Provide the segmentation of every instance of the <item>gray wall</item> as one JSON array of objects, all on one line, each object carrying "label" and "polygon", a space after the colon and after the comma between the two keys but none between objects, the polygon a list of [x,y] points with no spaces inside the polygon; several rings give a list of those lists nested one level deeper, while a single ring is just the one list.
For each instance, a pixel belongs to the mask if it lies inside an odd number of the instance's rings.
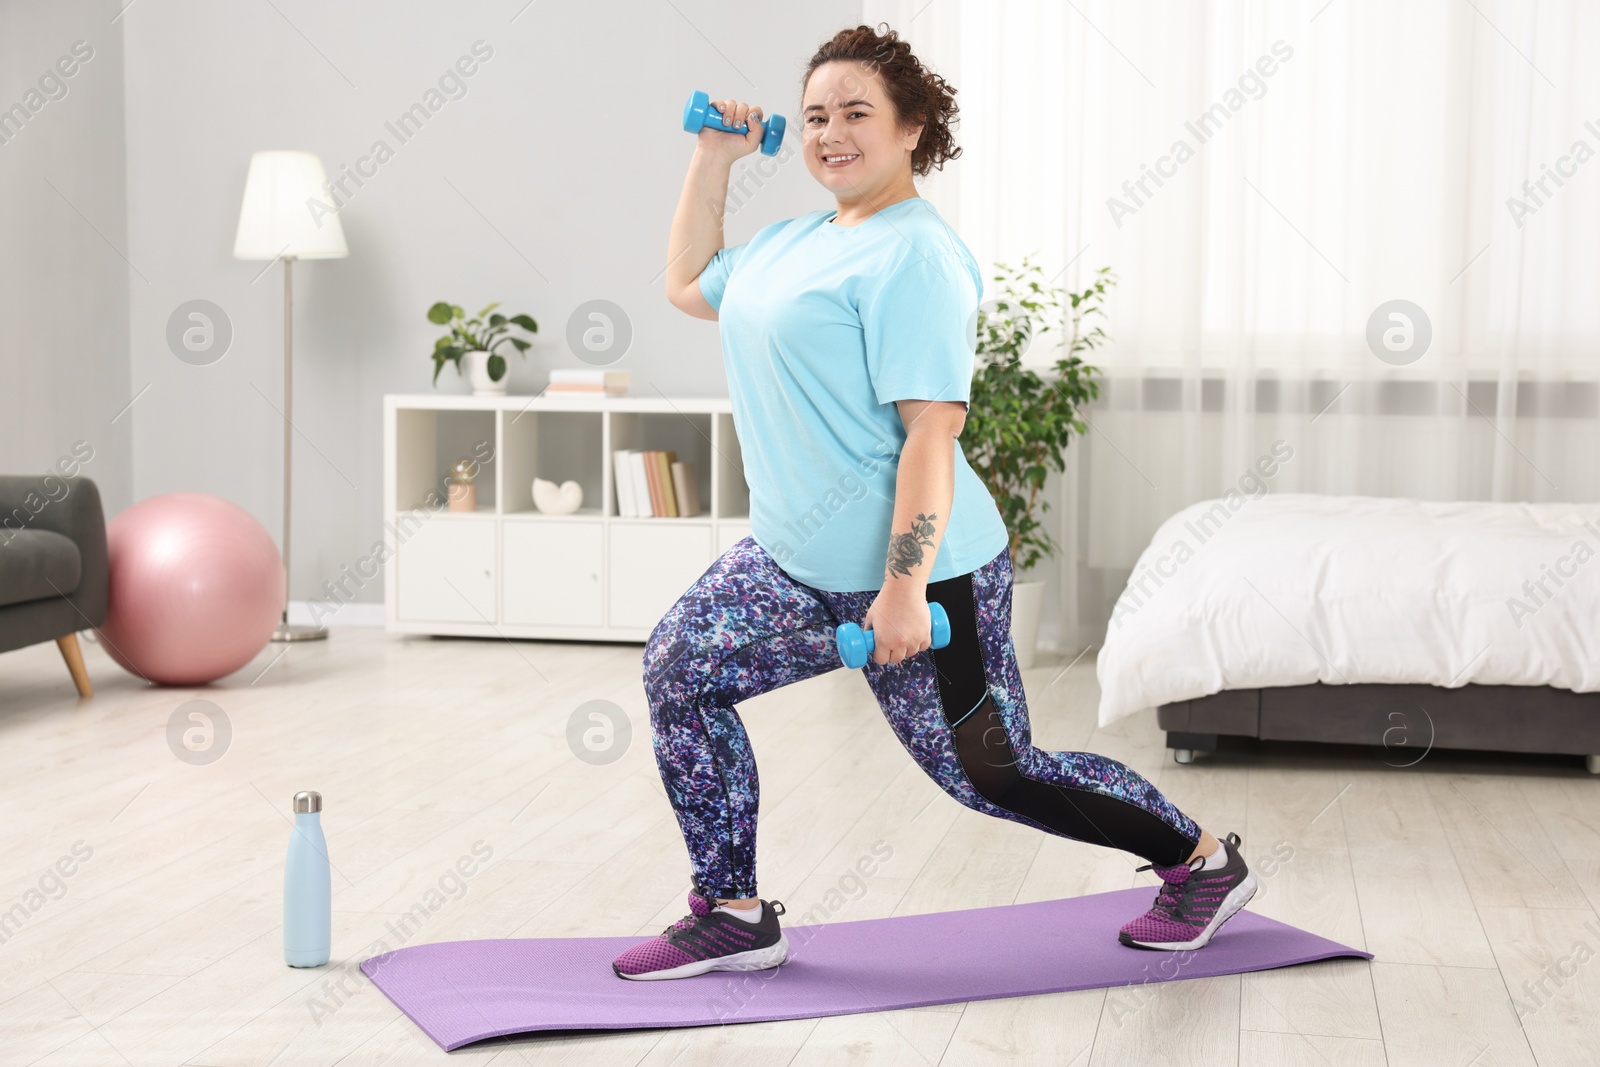
[{"label": "gray wall", "polygon": [[[82,441],[94,452],[80,473],[95,480],[109,515],[133,501],[134,475],[130,445],[133,414],[123,411],[131,397],[128,357],[128,281],[143,285],[128,264],[124,173],[123,48],[118,6],[110,0],[68,4],[0,3],[0,178],[0,474],[45,474]],[[55,65],[65,56],[71,75],[63,78]],[[71,56],[78,41],[87,61]]]},{"label": "gray wall", "polygon": [[[802,65],[820,42],[860,18],[860,0],[770,6],[696,0],[524,4],[525,0],[450,6],[420,2],[231,4],[163,0],[136,5],[120,21],[126,40],[127,218],[131,309],[106,316],[131,332],[131,358],[108,395],[151,385],[131,411],[134,499],[179,489],[215,493],[243,505],[276,534],[280,523],[282,266],[233,260],[231,248],[250,153],[267,147],[314,150],[331,173],[367,154],[379,138],[396,150],[341,211],[350,258],[296,264],[295,515],[292,598],[308,599],[381,536],[382,395],[429,391],[434,328],[423,315],[433,300],[448,299],[474,310],[493,299],[539,320],[541,341],[512,369],[512,393],[537,393],[551,367],[584,366],[564,343],[566,319],[584,300],[607,298],[626,310],[635,332],[631,350],[617,366],[632,369],[637,396],[726,395],[715,326],[672,310],[660,291],[667,232],[694,141],[678,128],[683,101],[692,88],[754,100],[795,120]],[[833,204],[795,158],[752,194],[727,226],[727,241],[737,244],[767,222]],[[200,367],[178,360],[166,344],[167,322],[175,308],[196,298],[222,306],[234,328],[231,349],[216,363]],[[384,125],[414,104],[480,39],[494,54],[409,142],[402,144]],[[99,305],[57,278],[35,284],[65,310]],[[106,272],[118,263],[91,232],[83,247]],[[54,46],[39,45],[22,70],[42,69]],[[470,391],[447,370],[440,391]],[[45,352],[42,328],[21,351]],[[381,582],[372,582],[359,599],[381,601]],[[99,198],[115,200],[111,178]]]}]

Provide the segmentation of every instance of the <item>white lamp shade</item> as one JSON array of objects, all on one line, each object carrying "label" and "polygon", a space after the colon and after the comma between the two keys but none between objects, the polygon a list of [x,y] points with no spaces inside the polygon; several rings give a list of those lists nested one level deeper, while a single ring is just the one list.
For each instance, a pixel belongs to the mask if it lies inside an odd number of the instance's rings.
[{"label": "white lamp shade", "polygon": [[252,153],[233,251],[234,258],[249,260],[270,260],[280,256],[307,259],[342,258],[349,254],[338,215],[333,212],[334,200],[324,188],[326,177],[318,155],[299,151],[261,151]]}]

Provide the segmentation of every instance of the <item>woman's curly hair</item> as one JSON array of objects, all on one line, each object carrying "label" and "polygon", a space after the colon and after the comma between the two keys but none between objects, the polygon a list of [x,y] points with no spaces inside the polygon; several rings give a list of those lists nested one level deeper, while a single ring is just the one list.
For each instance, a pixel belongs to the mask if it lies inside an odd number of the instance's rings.
[{"label": "woman's curly hair", "polygon": [[903,131],[921,124],[923,129],[912,155],[912,171],[920,177],[961,155],[961,149],[954,144],[951,127],[957,123],[959,109],[954,99],[957,91],[939,75],[925,68],[909,47],[887,23],[881,23],[882,35],[865,24],[841,31],[818,48],[807,66],[802,82],[802,96],[813,72],[824,63],[849,60],[864,65],[869,73],[878,73],[897,112],[899,126]]}]

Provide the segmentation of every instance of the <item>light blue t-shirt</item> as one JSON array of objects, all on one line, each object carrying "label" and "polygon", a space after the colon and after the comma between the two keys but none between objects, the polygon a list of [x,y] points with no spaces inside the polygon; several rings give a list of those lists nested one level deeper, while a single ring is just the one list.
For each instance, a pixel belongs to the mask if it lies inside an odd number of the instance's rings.
[{"label": "light blue t-shirt", "polygon": [[[926,199],[913,197],[888,206],[854,227],[834,225],[835,211],[819,211],[766,226],[747,243],[717,251],[699,277],[700,291],[718,315],[734,423],[743,452],[753,538],[791,577],[822,591],[862,591],[882,588],[894,509],[898,460],[907,436],[895,400],[969,401],[974,364],[973,327],[982,289],[981,273],[971,252]],[[1009,537],[994,501],[954,440],[954,490],[951,514],[938,516],[942,539],[928,581],[952,578],[982,567],[1008,546]]]}]

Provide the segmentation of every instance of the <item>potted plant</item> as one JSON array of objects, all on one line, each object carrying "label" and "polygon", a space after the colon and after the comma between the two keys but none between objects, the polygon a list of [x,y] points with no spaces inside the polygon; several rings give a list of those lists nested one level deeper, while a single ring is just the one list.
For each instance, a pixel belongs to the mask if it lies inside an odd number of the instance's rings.
[{"label": "potted plant", "polygon": [[[1104,299],[1116,280],[1108,266],[1100,269],[1087,289],[1067,294],[1069,305],[1063,322],[1062,290],[1040,282],[1041,269],[1024,257],[1020,269],[996,263],[1000,295],[979,308],[976,336],[977,359],[968,414],[961,437],[964,454],[995,500],[1009,533],[1014,572],[1012,631],[1019,667],[1033,664],[1044,582],[1026,577],[1037,561],[1060,550],[1039,519],[1051,505],[1040,496],[1050,469],[1065,472],[1064,452],[1073,436],[1087,431],[1079,411],[1099,395],[1098,369],[1079,357],[1110,339],[1101,326],[1085,320],[1094,315],[1104,316]],[[1071,332],[1048,380],[1020,363],[1033,338],[1047,333],[1059,324]]]},{"label": "potted plant", "polygon": [[438,376],[446,362],[454,362],[459,375],[463,357],[474,395],[502,395],[506,393],[508,368],[505,358],[495,350],[508,342],[524,355],[531,342],[507,334],[513,325],[531,334],[537,332],[536,321],[526,314],[506,316],[494,312],[499,302],[489,304],[474,317],[466,320],[462,307],[440,301],[431,306],[426,316],[431,323],[450,326],[450,332],[436,341],[432,355],[435,366],[433,381],[436,386]]}]

